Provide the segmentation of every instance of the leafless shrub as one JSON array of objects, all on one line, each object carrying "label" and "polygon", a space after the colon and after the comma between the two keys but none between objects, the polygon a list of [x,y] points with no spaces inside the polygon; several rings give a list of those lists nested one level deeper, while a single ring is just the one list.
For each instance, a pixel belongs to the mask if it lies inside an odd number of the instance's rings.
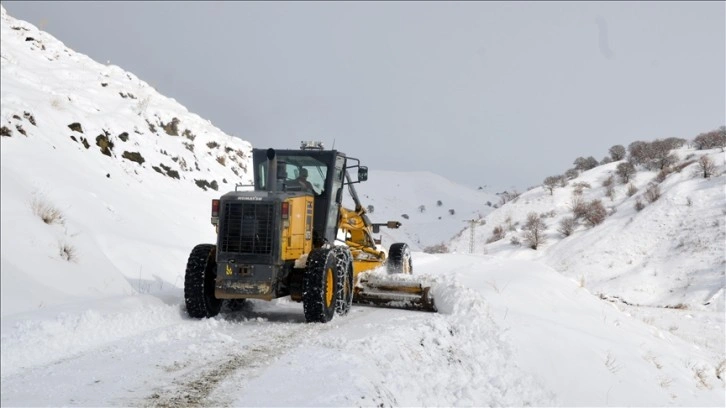
[{"label": "leafless shrub", "polygon": [[571,235],[574,231],[577,226],[577,220],[573,217],[566,217],[561,220],[559,224],[558,231],[566,237]]},{"label": "leafless shrub", "polygon": [[487,239],[486,244],[498,241],[502,239],[506,236],[506,232],[504,227],[500,225],[493,228],[492,235]]},{"label": "leafless shrub", "polygon": [[579,219],[584,217],[587,212],[587,204],[583,198],[579,195],[573,195],[571,199],[571,204],[570,206],[573,213],[575,219]]},{"label": "leafless shrub", "polygon": [[213,141],[207,143],[207,147],[211,149],[219,147],[219,144],[217,142]]},{"label": "leafless shrub", "polygon": [[531,249],[537,250],[536,249],[545,242],[545,230],[547,226],[543,220],[538,214],[532,212],[527,215],[527,220],[523,228],[524,232],[524,239]]},{"label": "leafless shrub", "polygon": [[432,245],[424,248],[423,251],[426,253],[435,254],[448,253],[449,251],[448,247],[445,244],[441,243],[440,244]]},{"label": "leafless shrub", "polygon": [[711,160],[709,156],[705,155],[698,159],[698,164],[699,174],[703,176],[703,178],[707,178],[711,177],[714,173],[716,169],[715,163]]},{"label": "leafless shrub", "polygon": [[675,172],[679,172],[679,173],[685,168],[696,162],[696,160],[686,160],[673,166],[673,171]]},{"label": "leafless shrub", "polygon": [[182,133],[182,136],[192,141],[194,141],[196,137],[196,135],[192,133],[189,129],[185,129]]},{"label": "leafless shrub", "polygon": [[614,184],[610,183],[606,188],[606,196],[612,201],[614,201],[615,195],[616,195],[615,190]]},{"label": "leafless shrub", "polygon": [[602,186],[604,187],[608,187],[613,185],[614,183],[614,177],[615,176],[611,175],[604,180],[603,179]]},{"label": "leafless shrub", "polygon": [[31,200],[31,207],[34,214],[38,216],[47,224],[64,224],[64,218],[60,210],[56,208],[43,199],[36,197]]},{"label": "leafless shrub", "polygon": [[593,227],[603,222],[607,216],[607,212],[605,208],[600,200],[593,200],[587,205],[587,209],[585,214],[583,218],[584,218],[586,224]]},{"label": "leafless shrub", "polygon": [[62,241],[59,245],[59,254],[61,258],[67,261],[72,262],[77,262],[77,253],[74,247]]},{"label": "leafless shrub", "polygon": [[522,193],[520,193],[515,190],[511,191],[513,192],[505,191],[501,193],[497,193],[500,197],[500,206],[505,204],[508,202],[516,200],[520,195]]},{"label": "leafless shrub", "polygon": [[616,372],[620,371],[621,367],[617,362],[616,358],[614,357],[610,351],[607,354],[605,362],[606,367],[613,373],[618,373]]},{"label": "leafless shrub", "polygon": [[627,194],[630,197],[637,193],[638,189],[637,188],[634,184],[630,183],[628,187]]},{"label": "leafless shrub", "polygon": [[695,365],[691,367],[693,371],[695,380],[697,381],[697,387],[705,389],[711,389],[712,387],[708,381],[708,377],[706,373],[706,368],[703,366],[695,366]]},{"label": "leafless shrub", "polygon": [[662,183],[666,179],[668,175],[672,173],[673,170],[669,167],[664,167],[666,168],[661,169],[657,175],[656,174],[655,181],[658,183]]},{"label": "leafless shrub", "polygon": [[628,162],[622,162],[624,163],[619,163],[616,169],[615,173],[619,178],[622,184],[625,184],[631,181],[631,180],[636,173],[636,170],[632,163]]},{"label": "leafless shrub", "polygon": [[641,200],[639,196],[636,200],[634,207],[638,212],[644,209],[645,205]]},{"label": "leafless shrub", "polygon": [[686,205],[689,207],[691,207],[693,203],[691,198],[689,197],[687,197],[686,201]]},{"label": "leafless shrub", "polygon": [[586,182],[578,182],[573,184],[573,194],[580,195],[583,193],[584,188],[591,188],[590,184]]},{"label": "leafless shrub", "polygon": [[652,203],[659,199],[661,195],[660,187],[656,184],[651,184],[648,188],[644,194],[645,199],[650,203]]},{"label": "leafless shrub", "polygon": [[543,218],[550,218],[555,217],[557,213],[556,210],[552,210],[550,211],[544,212],[540,214],[540,217]]},{"label": "leafless shrub", "polygon": [[510,239],[510,243],[515,246],[519,246],[521,245],[521,241],[519,239],[516,235],[512,235],[512,236]]},{"label": "leafless shrub", "polygon": [[683,303],[679,303],[677,304],[673,305],[669,305],[663,306],[668,309],[687,310],[689,309],[688,305]]}]

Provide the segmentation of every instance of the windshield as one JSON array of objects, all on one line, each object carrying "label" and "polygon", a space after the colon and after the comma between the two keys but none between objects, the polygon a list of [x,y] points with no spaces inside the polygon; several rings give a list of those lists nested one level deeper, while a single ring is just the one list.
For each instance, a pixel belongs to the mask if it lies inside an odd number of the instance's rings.
[{"label": "windshield", "polygon": [[[304,180],[310,183],[315,194],[320,194],[324,189],[327,173],[327,167],[325,163],[313,157],[304,155],[280,155],[277,157],[278,165],[284,164],[278,168],[278,178],[285,184],[288,189],[292,190],[301,189],[299,180]],[[258,174],[262,175],[266,174],[265,163],[258,163],[259,168]],[[260,177],[259,181],[263,190],[265,187],[266,177]]]}]

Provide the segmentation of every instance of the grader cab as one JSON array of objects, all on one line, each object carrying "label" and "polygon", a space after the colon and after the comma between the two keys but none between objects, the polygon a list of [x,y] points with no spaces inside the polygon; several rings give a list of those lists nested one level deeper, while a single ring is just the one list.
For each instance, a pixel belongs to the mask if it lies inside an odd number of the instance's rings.
[{"label": "grader cab", "polygon": [[[254,183],[252,191],[231,191],[212,201],[212,223],[217,229],[217,242],[213,244],[200,244],[193,249],[188,260],[185,277],[185,300],[187,313],[196,319],[218,315],[224,300],[264,299],[269,300],[286,296],[302,303],[306,322],[328,322],[336,314],[345,315],[353,302],[434,311],[435,306],[428,287],[414,281],[392,278],[396,275],[413,273],[410,248],[404,243],[393,243],[387,252],[373,236],[381,227],[399,228],[400,222],[371,223],[353,185],[367,180],[367,167],[360,165],[360,161],[335,150],[324,150],[321,143],[304,143],[299,150],[253,149]],[[346,187],[356,207],[350,209],[343,207],[343,195]],[[300,179],[306,172],[308,184],[301,184]],[[368,273],[378,268],[388,273]]]}]

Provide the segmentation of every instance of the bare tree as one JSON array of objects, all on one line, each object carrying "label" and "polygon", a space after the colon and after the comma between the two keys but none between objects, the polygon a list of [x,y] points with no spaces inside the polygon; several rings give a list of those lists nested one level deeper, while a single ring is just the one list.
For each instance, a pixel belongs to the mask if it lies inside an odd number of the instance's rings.
[{"label": "bare tree", "polygon": [[616,172],[615,172],[618,176],[623,184],[625,184],[631,181],[632,177],[636,174],[636,170],[633,164],[629,162],[624,162],[617,165]]},{"label": "bare tree", "polygon": [[571,180],[578,177],[579,176],[579,172],[577,169],[573,168],[567,170],[564,175],[569,180]]},{"label": "bare tree", "polygon": [[535,212],[532,212],[528,214],[527,220],[523,228],[524,232],[524,239],[531,249],[536,250],[539,246],[545,242],[545,237],[544,233],[546,228],[546,225],[542,218]]},{"label": "bare tree", "polygon": [[605,208],[600,200],[592,200],[587,206],[587,210],[584,216],[585,222],[592,227],[601,223],[602,223],[607,216],[607,212]]},{"label": "bare tree", "polygon": [[671,153],[673,144],[667,140],[655,140],[650,145],[650,160],[647,164],[650,169],[655,169],[662,170],[665,168],[670,166],[678,161],[678,157],[674,154]]},{"label": "bare tree", "polygon": [[626,154],[626,150],[624,146],[620,145],[614,145],[609,149],[609,153],[612,160],[613,161],[619,161],[625,158]]},{"label": "bare tree", "polygon": [[566,237],[571,235],[574,231],[577,226],[577,220],[573,217],[566,217],[561,220],[559,224],[558,231]]},{"label": "bare tree", "polygon": [[543,184],[545,189],[549,191],[552,196],[554,190],[560,182],[561,176],[549,176],[544,179],[544,180]]},{"label": "bare tree", "polygon": [[704,133],[698,135],[694,140],[694,142],[696,149],[700,150],[716,148],[721,148],[722,152],[726,147],[726,126],[720,126],[719,129]]},{"label": "bare tree", "polygon": [[631,143],[628,147],[629,156],[628,159],[633,165],[637,165],[644,164],[649,160],[651,156],[649,151],[650,149],[650,144],[642,141],[636,141]]},{"label": "bare tree", "polygon": [[589,170],[598,166],[599,164],[597,160],[594,157],[590,156],[587,158],[579,157],[572,163],[575,165],[575,169],[582,171]]},{"label": "bare tree", "polygon": [[715,163],[711,160],[709,156],[703,154],[698,161],[699,169],[699,174],[703,174],[703,178],[708,178],[712,176],[716,169]]}]

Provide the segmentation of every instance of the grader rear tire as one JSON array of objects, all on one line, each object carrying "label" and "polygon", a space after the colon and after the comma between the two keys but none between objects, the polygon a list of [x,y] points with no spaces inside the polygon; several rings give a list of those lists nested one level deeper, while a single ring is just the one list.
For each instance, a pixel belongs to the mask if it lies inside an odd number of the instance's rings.
[{"label": "grader rear tire", "polygon": [[409,246],[405,243],[395,243],[390,246],[387,263],[387,270],[389,274],[412,274],[413,270],[411,254]]},{"label": "grader rear tire", "polygon": [[303,306],[305,318],[307,322],[316,322],[325,323],[330,321],[334,316],[336,309],[336,290],[338,285],[337,260],[333,250],[326,248],[320,248],[312,251],[308,257],[307,268],[304,275],[303,282]]},{"label": "grader rear tire", "polygon": [[184,290],[186,309],[189,316],[193,318],[207,318],[215,316],[219,313],[222,305],[222,300],[214,297],[214,289],[216,273],[216,246],[211,244],[200,244],[193,249],[188,259],[185,276],[185,283]]}]

